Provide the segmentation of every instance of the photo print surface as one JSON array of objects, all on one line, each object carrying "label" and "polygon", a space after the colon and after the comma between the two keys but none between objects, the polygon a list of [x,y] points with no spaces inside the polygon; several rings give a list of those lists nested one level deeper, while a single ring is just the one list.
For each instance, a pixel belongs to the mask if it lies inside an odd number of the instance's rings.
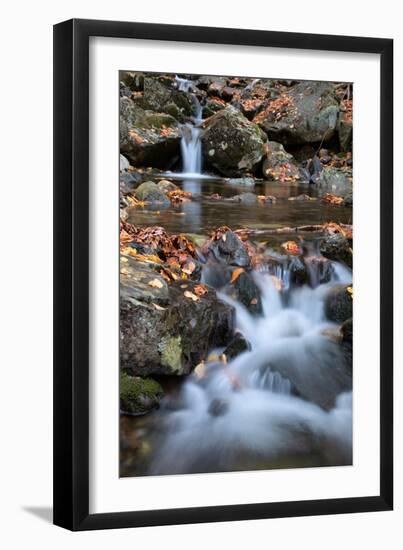
[{"label": "photo print surface", "polygon": [[233,76],[147,73],[128,70],[119,72],[120,100],[120,465],[120,477],[352,465],[352,344],[353,170],[352,161],[353,121],[353,84],[344,82],[301,81]]}]

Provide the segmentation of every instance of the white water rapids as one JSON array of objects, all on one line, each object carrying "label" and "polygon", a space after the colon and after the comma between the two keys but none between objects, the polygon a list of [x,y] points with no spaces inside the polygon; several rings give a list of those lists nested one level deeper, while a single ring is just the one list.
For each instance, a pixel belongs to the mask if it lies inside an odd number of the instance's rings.
[{"label": "white water rapids", "polygon": [[[331,282],[313,287],[307,286],[287,289],[288,272],[283,271],[282,278],[284,285],[280,293],[269,274],[254,274],[262,292],[264,316],[252,317],[243,306],[234,302],[237,328],[251,344],[251,351],[244,352],[226,365],[218,362],[208,363],[202,377],[198,378],[195,374],[184,383],[176,410],[171,411],[169,405],[162,408],[160,420],[163,424],[155,442],[155,450],[149,474],[170,474],[263,468],[352,464],[352,414],[351,377],[349,388],[342,354],[338,345],[324,332],[336,328],[324,318],[324,294],[335,283],[351,283],[351,271],[335,262]],[[222,300],[231,301],[223,295]]]}]

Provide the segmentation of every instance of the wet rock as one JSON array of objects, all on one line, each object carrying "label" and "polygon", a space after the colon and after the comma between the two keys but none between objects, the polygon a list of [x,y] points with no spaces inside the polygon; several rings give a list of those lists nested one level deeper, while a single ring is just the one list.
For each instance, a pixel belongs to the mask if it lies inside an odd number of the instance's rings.
[{"label": "wet rock", "polygon": [[298,285],[302,285],[307,283],[309,279],[309,274],[305,263],[301,257],[297,256],[290,256],[288,262],[288,268],[290,272],[290,281]]},{"label": "wet rock", "polygon": [[233,196],[231,200],[244,204],[255,204],[257,201],[257,196],[253,193],[241,193],[241,194]]},{"label": "wet rock", "polygon": [[352,317],[353,308],[352,297],[351,293],[347,289],[349,285],[336,285],[329,290],[325,298],[325,313],[328,319],[337,323],[342,323]]},{"label": "wet rock", "polygon": [[325,257],[331,260],[335,261],[339,261],[344,263],[351,268],[353,260],[353,255],[351,247],[348,239],[344,235],[340,233],[330,234],[324,238],[320,245],[320,253]]},{"label": "wet rock", "polygon": [[170,192],[174,191],[178,189],[178,186],[176,185],[172,182],[164,179],[159,181],[157,185],[159,190],[163,193],[166,194]]},{"label": "wet rock", "polygon": [[120,400],[120,411],[125,414],[136,415],[142,415],[147,413],[154,409],[158,408],[163,395],[163,390],[159,383],[150,378],[143,379],[143,378],[130,376],[122,371],[120,375],[120,384],[119,388]]},{"label": "wet rock", "polygon": [[254,118],[254,122],[258,123],[267,133],[270,139],[280,142],[285,145],[291,145],[320,142],[330,140],[335,133],[340,108],[333,84],[324,82],[303,81],[292,87],[273,102],[269,103],[268,107]]},{"label": "wet rock", "polygon": [[307,268],[310,286],[314,287],[329,282],[334,272],[334,268],[332,262],[328,259],[324,257],[320,256],[307,256],[304,258],[304,262]]},{"label": "wet rock", "polygon": [[125,195],[133,191],[134,188],[140,183],[144,176],[136,172],[122,172],[119,179],[120,181],[120,191]]},{"label": "wet rock", "polygon": [[251,273],[243,270],[233,283],[230,283],[222,290],[233,299],[239,302],[253,315],[261,315],[263,311],[260,289],[255,282]]},{"label": "wet rock", "polygon": [[148,203],[157,203],[164,204],[168,205],[170,202],[166,195],[160,188],[158,185],[151,181],[148,181],[143,183],[136,189],[135,194],[136,198],[141,201]]},{"label": "wet rock", "polygon": [[[174,283],[159,289],[159,285],[151,286],[145,283],[145,275],[134,273],[127,282],[127,272],[123,281],[121,276],[120,319],[120,355],[121,367],[131,374],[144,377],[153,374],[181,375],[187,374],[206,357],[212,347],[226,345],[232,335],[234,320],[234,311],[232,307],[220,301],[212,288],[208,288],[208,292],[198,299],[194,300],[184,295],[186,291],[196,296],[194,289],[196,283],[190,281]],[[128,262],[126,269],[130,274],[140,269],[139,262]],[[156,272],[150,269],[148,277],[158,278]],[[186,289],[181,287],[186,283]]]},{"label": "wet rock", "polygon": [[351,193],[352,188],[352,184],[346,172],[334,167],[324,167],[319,176],[317,182],[321,187],[324,190],[343,197]]},{"label": "wet rock", "polygon": [[120,172],[127,171],[130,165],[128,159],[121,154],[120,155]]},{"label": "wet rock", "polygon": [[234,337],[229,344],[225,349],[223,353],[227,358],[227,360],[232,360],[239,355],[244,352],[251,350],[251,345],[244,337],[241,333],[236,333]]},{"label": "wet rock", "polygon": [[263,162],[262,168],[263,176],[270,181],[303,181],[306,179],[300,169],[299,165],[291,154],[287,153],[281,144],[270,140],[267,147],[267,155]]},{"label": "wet rock", "polygon": [[345,321],[344,322],[341,327],[341,331],[343,342],[345,342],[352,343],[353,337],[353,323],[352,318],[350,318]]},{"label": "wet rock", "polygon": [[208,164],[226,176],[238,176],[255,171],[265,152],[266,136],[259,127],[251,122],[236,109],[230,105],[208,119],[205,124],[205,129],[202,135],[202,143],[204,158]]},{"label": "wet rock", "polygon": [[211,402],[208,409],[208,412],[211,416],[216,417],[224,415],[228,410],[229,406],[229,405],[227,401],[223,399],[216,398],[211,401]]},{"label": "wet rock", "polygon": [[217,260],[231,266],[242,267],[250,266],[250,259],[246,247],[239,237],[232,231],[228,230],[217,239],[209,243],[206,253],[213,256]]},{"label": "wet rock", "polygon": [[[154,303],[161,306],[166,305],[169,301],[169,288],[167,283],[163,277],[157,272],[153,270],[146,264],[137,261],[132,257],[121,254],[120,259],[120,289],[121,295],[149,304]],[[154,250],[139,246],[135,248],[139,254],[152,254]]]},{"label": "wet rock", "polygon": [[242,177],[238,178],[229,178],[227,182],[231,185],[236,185],[248,187],[254,187],[255,185],[255,179],[251,177]]},{"label": "wet rock", "polygon": [[133,166],[151,166],[166,169],[171,167],[180,156],[180,131],[176,119],[169,114],[157,113],[145,110],[138,106],[130,98],[124,97],[120,99],[120,152],[125,155]]}]

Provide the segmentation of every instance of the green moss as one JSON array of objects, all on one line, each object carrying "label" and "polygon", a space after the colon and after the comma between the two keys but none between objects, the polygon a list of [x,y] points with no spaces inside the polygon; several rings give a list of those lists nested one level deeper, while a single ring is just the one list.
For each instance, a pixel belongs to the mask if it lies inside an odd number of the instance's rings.
[{"label": "green moss", "polygon": [[163,390],[159,383],[150,378],[143,379],[143,378],[130,376],[122,370],[120,376],[120,409],[124,412],[131,414],[143,414],[157,407],[163,395]]},{"label": "green moss", "polygon": [[161,365],[168,367],[172,370],[173,374],[181,371],[182,367],[182,355],[181,336],[171,337],[167,336],[167,337],[162,338],[158,346],[158,350],[161,356]]}]

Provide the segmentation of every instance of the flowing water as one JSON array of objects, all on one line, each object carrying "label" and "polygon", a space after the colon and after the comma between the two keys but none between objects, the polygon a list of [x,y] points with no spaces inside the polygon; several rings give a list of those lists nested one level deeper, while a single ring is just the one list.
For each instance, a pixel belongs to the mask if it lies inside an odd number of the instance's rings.
[{"label": "flowing water", "polygon": [[[227,364],[217,361],[208,362],[202,372],[191,376],[163,402],[161,410],[140,421],[136,419],[132,421],[147,442],[147,449],[139,453],[137,461],[122,466],[121,475],[155,475],[287,467],[352,464],[352,424],[351,381],[349,367],[339,345],[331,337],[334,326],[325,319],[323,308],[324,295],[332,285],[351,282],[351,270],[335,262],[330,282],[313,286],[291,287],[286,283],[290,273],[283,269],[281,290],[274,283],[271,273],[255,273],[256,281],[262,291],[264,313],[262,317],[252,317],[243,306],[222,295],[221,299],[230,302],[236,308],[236,327],[251,344],[251,350],[243,353]],[[127,430],[132,420],[128,419],[126,425]]]}]

